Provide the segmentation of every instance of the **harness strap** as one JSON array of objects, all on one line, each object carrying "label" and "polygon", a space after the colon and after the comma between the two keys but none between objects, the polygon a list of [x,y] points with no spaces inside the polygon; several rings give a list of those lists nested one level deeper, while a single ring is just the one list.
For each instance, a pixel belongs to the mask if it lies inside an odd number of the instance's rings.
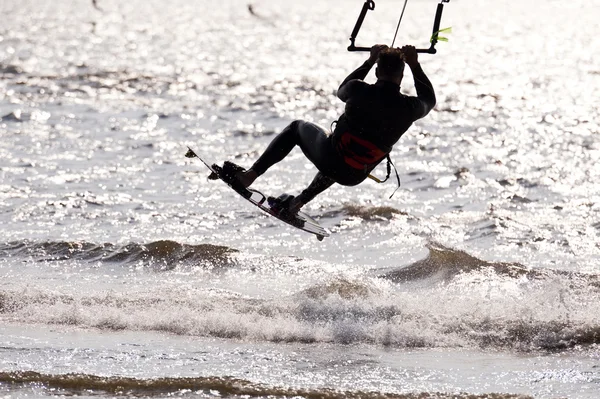
[{"label": "harness strap", "polygon": [[387,172],[386,176],[384,180],[382,180],[370,174],[367,176],[378,183],[382,183],[386,182],[389,178],[391,174],[391,167],[395,168],[394,169],[397,180],[397,186],[396,188],[390,196],[390,200],[396,192],[401,186],[401,183],[399,175],[395,166],[391,160],[389,153],[386,158],[387,158]]}]

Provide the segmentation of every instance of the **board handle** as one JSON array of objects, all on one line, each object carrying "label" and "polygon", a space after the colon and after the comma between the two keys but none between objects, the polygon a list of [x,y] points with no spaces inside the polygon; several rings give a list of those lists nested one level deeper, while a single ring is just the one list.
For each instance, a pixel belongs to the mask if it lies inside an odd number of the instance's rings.
[{"label": "board handle", "polygon": [[264,194],[256,190],[252,189],[246,189],[251,192],[251,195],[249,199],[258,203],[258,205],[263,205],[266,200],[266,198]]}]

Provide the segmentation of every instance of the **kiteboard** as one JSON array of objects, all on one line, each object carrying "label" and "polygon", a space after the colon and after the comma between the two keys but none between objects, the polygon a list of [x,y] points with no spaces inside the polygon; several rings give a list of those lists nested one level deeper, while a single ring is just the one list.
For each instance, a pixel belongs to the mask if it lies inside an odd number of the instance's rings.
[{"label": "kiteboard", "polygon": [[211,176],[215,176],[242,197],[268,214],[296,228],[315,235],[320,242],[330,234],[312,218],[304,212],[299,212],[296,214],[289,214],[280,212],[276,206],[277,201],[274,197],[269,197],[257,190],[249,188],[243,188],[235,187],[228,182],[224,177],[223,168],[216,164],[212,164],[206,161],[198,155],[195,151],[188,147],[188,152],[184,155],[189,158],[198,158],[211,172]]}]

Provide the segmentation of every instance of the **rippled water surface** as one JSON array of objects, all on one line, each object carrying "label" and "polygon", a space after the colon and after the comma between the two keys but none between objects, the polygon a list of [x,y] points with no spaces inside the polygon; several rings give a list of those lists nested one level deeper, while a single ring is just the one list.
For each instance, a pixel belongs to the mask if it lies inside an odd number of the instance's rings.
[{"label": "rippled water surface", "polygon": [[[395,185],[367,181],[356,187],[334,186],[305,209],[333,234],[322,242],[261,213],[220,183],[209,181],[203,164],[183,157],[189,145],[211,162],[231,159],[248,168],[279,130],[298,117],[328,126],[344,109],[335,94],[340,81],[366,57],[345,50],[362,1],[281,2],[272,0],[242,1],[98,1],[98,10],[88,1],[3,0],[0,4],[0,310],[0,396],[94,395],[269,397],[416,397],[422,393],[437,397],[494,397],[593,398],[600,389],[600,132],[597,99],[600,92],[600,40],[595,30],[600,12],[594,3],[581,1],[453,1],[446,4],[442,27],[453,26],[448,42],[438,43],[438,54],[419,57],[435,88],[439,104],[406,133],[391,153],[403,184],[390,200]],[[269,194],[298,193],[311,179],[316,171],[297,149],[257,181],[255,187]],[[390,43],[402,3],[380,0],[368,14],[356,44]],[[427,47],[436,1],[409,1],[397,42]],[[414,94],[408,71],[402,91]]]}]

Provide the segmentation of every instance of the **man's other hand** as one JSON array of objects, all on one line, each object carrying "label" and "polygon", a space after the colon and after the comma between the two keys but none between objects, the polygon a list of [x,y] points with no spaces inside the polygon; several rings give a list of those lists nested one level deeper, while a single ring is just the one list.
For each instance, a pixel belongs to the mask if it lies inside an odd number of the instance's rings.
[{"label": "man's other hand", "polygon": [[400,49],[403,54],[406,63],[410,68],[414,65],[418,65],[418,55],[414,46],[409,45],[405,45]]}]

